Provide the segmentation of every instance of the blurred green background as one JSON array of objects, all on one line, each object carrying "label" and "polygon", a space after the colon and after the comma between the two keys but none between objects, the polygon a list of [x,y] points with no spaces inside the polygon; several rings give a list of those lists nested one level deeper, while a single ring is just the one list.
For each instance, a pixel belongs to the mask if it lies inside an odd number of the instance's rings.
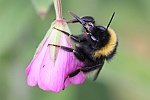
[{"label": "blurred green background", "polygon": [[[51,22],[55,19],[55,13],[53,5],[51,6],[49,11],[44,20],[41,20],[37,14],[30,0],[0,0],[0,100],[150,100],[150,0],[123,0],[125,1],[117,0],[62,0],[63,10],[63,14],[64,18],[68,19],[72,19],[73,17],[67,13],[71,11],[79,16],[90,15],[94,17],[98,25],[107,25],[113,12],[117,12],[111,24],[111,28],[113,28],[117,34],[119,39],[119,45],[117,54],[115,58],[110,62],[105,64],[96,82],[92,82],[92,75],[89,76],[84,84],[80,85],[71,85],[66,89],[60,93],[46,92],[42,90],[37,87],[31,87],[27,86],[26,81],[27,76],[25,74],[25,70],[32,58],[34,54],[36,48],[41,41],[45,35],[50,26]],[[81,33],[81,25],[77,24],[69,24],[72,33]]]}]

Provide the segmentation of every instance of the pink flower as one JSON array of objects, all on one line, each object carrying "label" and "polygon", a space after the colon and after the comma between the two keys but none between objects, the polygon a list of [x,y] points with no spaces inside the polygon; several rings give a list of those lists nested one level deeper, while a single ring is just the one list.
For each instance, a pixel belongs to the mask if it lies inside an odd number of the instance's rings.
[{"label": "pink flower", "polygon": [[69,73],[70,73],[79,68],[83,66],[83,63],[78,61],[74,56],[73,53],[65,51],[59,48],[53,46],[49,46],[49,44],[54,44],[63,46],[70,47],[72,46],[70,42],[71,42],[69,38],[67,36],[60,32],[52,28],[54,27],[68,32],[71,33],[68,27],[66,22],[63,20],[55,20],[52,24],[45,37],[42,41],[37,49],[34,57],[33,58],[33,59],[29,65],[26,70],[26,73],[28,77],[27,80],[27,84],[30,86],[36,86],[38,83],[38,86],[42,89],[46,91],[50,91],[59,92],[63,89],[69,86],[70,83],[76,84],[80,84],[84,82],[86,78],[86,75],[81,72],[75,76],[74,77],[65,79]]}]

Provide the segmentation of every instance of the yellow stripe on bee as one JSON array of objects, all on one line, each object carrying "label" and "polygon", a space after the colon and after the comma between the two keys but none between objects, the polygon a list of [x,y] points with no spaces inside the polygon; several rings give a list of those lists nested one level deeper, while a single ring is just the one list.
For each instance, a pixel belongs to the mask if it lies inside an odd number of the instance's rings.
[{"label": "yellow stripe on bee", "polygon": [[94,53],[94,57],[100,57],[101,55],[105,55],[106,56],[110,54],[114,49],[117,41],[117,37],[115,33],[112,29],[111,30],[109,27],[108,32],[110,35],[110,39],[108,43],[109,44],[107,44],[99,50],[98,50]]}]

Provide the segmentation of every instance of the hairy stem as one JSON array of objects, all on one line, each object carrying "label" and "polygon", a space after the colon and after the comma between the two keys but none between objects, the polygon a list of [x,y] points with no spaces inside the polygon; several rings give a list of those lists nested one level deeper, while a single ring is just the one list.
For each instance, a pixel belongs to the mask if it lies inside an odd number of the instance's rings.
[{"label": "hairy stem", "polygon": [[54,5],[56,13],[56,20],[62,20],[63,18],[62,13],[62,9],[61,0],[54,0]]}]

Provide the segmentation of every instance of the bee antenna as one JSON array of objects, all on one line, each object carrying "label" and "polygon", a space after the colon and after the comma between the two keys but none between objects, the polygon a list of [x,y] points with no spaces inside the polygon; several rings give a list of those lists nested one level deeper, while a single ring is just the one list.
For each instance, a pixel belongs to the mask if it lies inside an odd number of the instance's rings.
[{"label": "bee antenna", "polygon": [[115,12],[114,12],[107,26],[106,31],[110,25],[115,14]]}]

